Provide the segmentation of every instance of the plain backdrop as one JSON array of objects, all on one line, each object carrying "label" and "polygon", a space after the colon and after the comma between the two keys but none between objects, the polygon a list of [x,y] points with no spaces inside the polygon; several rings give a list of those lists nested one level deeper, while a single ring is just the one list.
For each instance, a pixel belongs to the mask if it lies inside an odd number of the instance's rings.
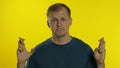
[{"label": "plain backdrop", "polygon": [[82,40],[91,46],[93,50],[97,47],[98,47],[98,40],[102,37],[104,37],[106,42],[106,56],[105,63],[106,68],[119,68],[120,60],[120,1],[118,0],[0,0],[0,68],[16,68],[17,60],[16,52],[18,45],[18,38],[21,37],[25,38],[25,42],[27,50],[30,51],[30,49],[35,47],[38,44],[51,37],[51,32],[47,25],[47,20],[46,13],[47,9],[51,4],[58,3],[64,3],[70,7],[72,14],[72,21],[73,19],[72,25],[70,28],[70,34],[73,36],[78,38]]}]

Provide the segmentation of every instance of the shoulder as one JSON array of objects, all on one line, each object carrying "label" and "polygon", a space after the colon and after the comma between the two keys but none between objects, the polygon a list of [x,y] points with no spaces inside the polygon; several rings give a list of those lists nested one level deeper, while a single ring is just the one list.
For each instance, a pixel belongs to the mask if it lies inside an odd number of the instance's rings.
[{"label": "shoulder", "polygon": [[74,44],[83,49],[83,50],[87,50],[88,52],[92,51],[92,48],[89,46],[91,45],[89,45],[85,42],[84,41],[79,39],[75,37],[73,37],[73,42],[72,40],[73,44]]},{"label": "shoulder", "polygon": [[45,49],[43,48],[47,46],[48,46],[50,42],[50,38],[49,38],[44,41],[35,46],[33,55],[31,56],[33,57],[40,54],[41,50]]},{"label": "shoulder", "polygon": [[40,50],[39,49],[44,47],[50,45],[51,41],[50,42],[50,38],[47,39],[41,43],[37,45],[34,49],[36,50]]},{"label": "shoulder", "polygon": [[90,46],[88,44],[81,40],[75,37],[74,36],[72,42],[75,44],[77,44],[81,46]]}]

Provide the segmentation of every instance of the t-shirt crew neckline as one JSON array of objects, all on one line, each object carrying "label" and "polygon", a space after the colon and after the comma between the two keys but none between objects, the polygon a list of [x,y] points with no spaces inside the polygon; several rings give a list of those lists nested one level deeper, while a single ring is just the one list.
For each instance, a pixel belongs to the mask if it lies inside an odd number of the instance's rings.
[{"label": "t-shirt crew neckline", "polygon": [[54,43],[51,39],[52,38],[49,39],[51,43],[55,46],[61,47],[68,46],[70,43],[71,45],[71,41],[72,42],[74,38],[72,36],[71,39],[68,43],[62,45]]}]

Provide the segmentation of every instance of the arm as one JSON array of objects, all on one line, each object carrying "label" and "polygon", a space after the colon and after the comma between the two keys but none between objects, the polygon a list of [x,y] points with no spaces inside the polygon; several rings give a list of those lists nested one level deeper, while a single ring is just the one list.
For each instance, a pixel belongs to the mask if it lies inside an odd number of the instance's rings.
[{"label": "arm", "polygon": [[97,68],[105,68],[105,61],[104,63],[105,59],[105,52],[106,54],[105,47],[105,43],[104,38],[103,38],[99,40],[100,44],[99,42],[99,47],[95,49],[94,54],[95,59],[97,64]]},{"label": "arm", "polygon": [[25,64],[27,60],[28,58],[29,60],[29,57],[33,54],[33,50],[32,48],[31,52],[28,52],[25,47],[24,40],[25,39],[19,38],[18,44],[17,55],[18,62],[17,63],[17,68],[25,68]]}]

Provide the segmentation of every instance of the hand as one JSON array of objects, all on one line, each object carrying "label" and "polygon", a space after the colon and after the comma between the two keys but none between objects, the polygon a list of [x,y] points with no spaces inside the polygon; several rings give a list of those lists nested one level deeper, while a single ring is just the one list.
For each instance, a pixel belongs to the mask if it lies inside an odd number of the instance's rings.
[{"label": "hand", "polygon": [[25,47],[24,40],[23,38],[19,38],[18,44],[17,55],[18,63],[21,64],[26,64],[24,63],[28,60],[26,59],[30,59],[29,58],[33,53],[34,52],[32,48],[31,52],[28,52]]},{"label": "hand", "polygon": [[99,40],[99,44],[98,48],[95,49],[94,54],[95,59],[97,63],[97,65],[103,65],[104,67],[105,54],[106,52],[105,47],[105,43],[104,38],[102,38]]}]

